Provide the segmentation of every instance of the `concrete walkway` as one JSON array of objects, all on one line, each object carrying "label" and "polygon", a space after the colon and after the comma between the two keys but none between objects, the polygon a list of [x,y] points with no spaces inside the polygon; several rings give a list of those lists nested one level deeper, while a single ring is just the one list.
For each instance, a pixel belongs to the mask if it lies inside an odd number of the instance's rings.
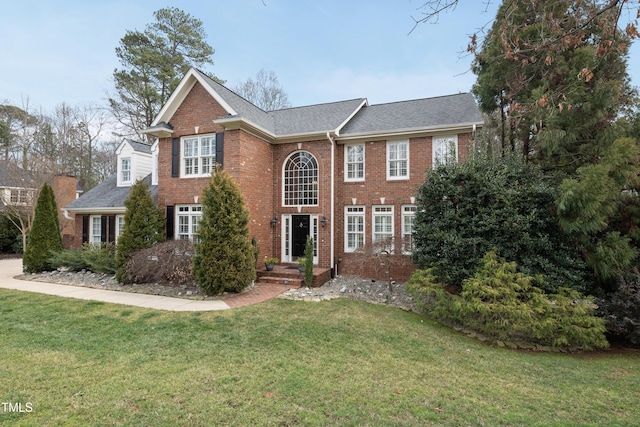
[{"label": "concrete walkway", "polygon": [[[223,300],[202,301],[143,294],[114,291],[31,281],[20,280],[13,278],[22,274],[22,259],[0,260],[0,288],[32,292],[71,298],[104,302],[171,311],[202,311],[225,310],[231,307]],[[233,303],[234,308],[239,306]]]}]

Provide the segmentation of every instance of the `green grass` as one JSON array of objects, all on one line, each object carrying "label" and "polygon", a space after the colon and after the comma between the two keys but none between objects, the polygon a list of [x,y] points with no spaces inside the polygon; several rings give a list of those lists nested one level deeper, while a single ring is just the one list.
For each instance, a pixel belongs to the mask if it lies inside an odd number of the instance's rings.
[{"label": "green grass", "polygon": [[502,426],[633,425],[639,421],[640,359],[635,352],[573,355],[516,352],[487,346],[449,330],[422,317],[391,308],[343,299],[319,303],[306,303],[280,300],[223,312],[197,313],[174,313],[0,290],[0,402],[31,403],[34,409],[27,413],[4,412],[0,404],[0,424],[15,426],[84,426],[343,425],[361,426],[470,425]]}]

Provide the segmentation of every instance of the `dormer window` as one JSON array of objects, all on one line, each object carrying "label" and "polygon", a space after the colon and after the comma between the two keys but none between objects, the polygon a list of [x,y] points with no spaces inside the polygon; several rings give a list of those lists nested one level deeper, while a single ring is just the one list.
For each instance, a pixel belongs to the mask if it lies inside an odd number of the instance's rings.
[{"label": "dormer window", "polygon": [[121,182],[124,183],[130,183],[131,181],[131,159],[129,158],[122,158],[121,161]]}]

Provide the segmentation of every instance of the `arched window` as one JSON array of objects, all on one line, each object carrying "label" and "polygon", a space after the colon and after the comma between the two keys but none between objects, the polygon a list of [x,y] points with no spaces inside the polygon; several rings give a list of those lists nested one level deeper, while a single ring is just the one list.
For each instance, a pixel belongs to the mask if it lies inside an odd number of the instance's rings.
[{"label": "arched window", "polygon": [[304,151],[300,151],[292,154],[286,161],[284,166],[283,177],[284,188],[283,189],[283,198],[285,206],[313,205],[318,205],[318,164],[316,159],[311,153]]}]

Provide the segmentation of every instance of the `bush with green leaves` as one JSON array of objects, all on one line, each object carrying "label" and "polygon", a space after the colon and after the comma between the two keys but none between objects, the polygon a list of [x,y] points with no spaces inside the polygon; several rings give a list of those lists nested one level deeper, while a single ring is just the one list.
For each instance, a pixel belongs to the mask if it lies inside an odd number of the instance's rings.
[{"label": "bush with green leaves", "polygon": [[114,274],[116,270],[115,265],[115,245],[108,243],[104,243],[99,245],[87,243],[81,249],[73,250],[64,250],[53,253],[49,260],[50,265],[54,268],[64,267],[71,271],[78,271],[87,270],[96,273]]},{"label": "bush with green leaves", "polygon": [[130,279],[126,272],[126,265],[130,255],[137,251],[151,246],[155,243],[162,241],[164,236],[164,215],[153,199],[147,182],[139,180],[131,187],[128,198],[124,202],[126,208],[124,228],[117,241],[116,262],[116,277],[119,282],[130,283]]},{"label": "bush with green leaves", "polygon": [[458,296],[448,292],[445,285],[439,282],[432,270],[416,272],[407,284],[408,291],[416,297],[422,310],[431,317],[449,324],[459,325],[498,340],[532,343],[557,348],[584,349],[603,348],[607,346],[605,320],[596,316],[593,298],[582,296],[579,292],[567,288],[559,289],[557,293],[546,295],[534,283],[540,279],[518,273],[514,262],[506,262],[491,251],[484,256],[475,274],[463,282],[462,292]]},{"label": "bush with green leaves", "polygon": [[640,347],[640,272],[636,266],[626,272],[619,274],[617,281],[617,289],[598,300],[599,313],[607,322],[608,333],[615,339],[626,343],[636,347]]},{"label": "bush with green leaves", "polygon": [[473,275],[480,260],[486,252],[496,249],[502,256],[517,263],[519,271],[526,275],[544,277],[544,291],[551,292],[564,286],[579,290],[585,290],[586,276],[586,266],[572,239],[562,231],[555,216],[554,193],[553,188],[545,179],[539,168],[515,158],[494,160],[479,156],[464,163],[449,163],[441,165],[427,173],[426,180],[418,191],[418,207],[415,219],[415,249],[411,260],[420,269],[436,268],[432,273],[444,284],[460,287],[463,281]]},{"label": "bush with green leaves", "polygon": [[15,253],[16,248],[15,244],[17,240],[21,239],[21,234],[19,229],[12,222],[6,215],[0,214],[0,253]]},{"label": "bush with green leaves", "polygon": [[204,190],[201,198],[203,207],[202,217],[199,223],[193,271],[197,281],[207,295],[219,294],[225,291],[239,292],[252,283],[256,276],[256,264],[255,249],[251,244],[251,240],[249,236],[249,214],[246,208],[238,184],[224,169],[214,171],[209,184]]},{"label": "bush with green leaves", "polygon": [[44,271],[51,270],[51,266],[48,261],[52,252],[62,251],[63,247],[60,230],[57,206],[54,193],[51,187],[45,183],[41,189],[38,196],[33,223],[28,239],[28,243],[23,256],[23,264],[26,272],[33,273]]}]

